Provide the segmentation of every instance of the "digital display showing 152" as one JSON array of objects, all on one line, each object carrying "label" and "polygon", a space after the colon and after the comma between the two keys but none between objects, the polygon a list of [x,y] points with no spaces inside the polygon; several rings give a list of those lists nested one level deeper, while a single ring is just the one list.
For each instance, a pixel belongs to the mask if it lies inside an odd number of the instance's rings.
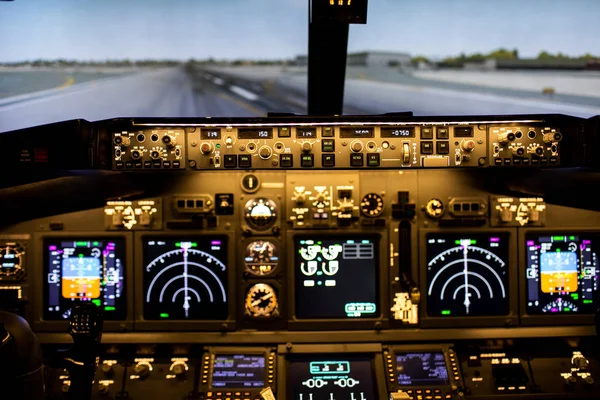
[{"label": "digital display showing 152", "polygon": [[526,287],[527,291],[527,314],[594,314],[600,303],[598,298],[600,292],[598,251],[596,247],[597,236],[586,234],[551,234],[535,235],[531,234],[526,236],[527,254]]}]

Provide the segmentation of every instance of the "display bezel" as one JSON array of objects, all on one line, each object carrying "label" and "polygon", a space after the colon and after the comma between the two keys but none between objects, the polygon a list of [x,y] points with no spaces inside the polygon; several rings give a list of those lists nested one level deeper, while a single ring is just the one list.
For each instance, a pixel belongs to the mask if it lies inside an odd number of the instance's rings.
[{"label": "display bezel", "polygon": [[279,397],[286,397],[288,393],[287,384],[287,371],[291,355],[306,356],[310,355],[323,356],[330,354],[337,356],[359,356],[363,357],[368,356],[372,356],[371,365],[375,387],[378,399],[383,399],[388,397],[385,381],[384,364],[382,354],[382,345],[379,343],[367,343],[365,344],[302,344],[289,346],[287,345],[278,345],[277,382]]},{"label": "display bezel", "polygon": [[521,229],[519,232],[519,259],[522,264],[520,270],[519,294],[521,299],[519,306],[520,312],[520,323],[525,326],[564,325],[591,325],[594,321],[594,314],[556,314],[548,315],[528,314],[526,305],[527,299],[527,284],[526,279],[520,276],[526,274],[527,264],[527,251],[526,240],[528,235],[570,234],[585,235],[596,235],[600,240],[600,230],[589,229],[578,227],[577,228],[560,226],[555,228],[537,228]]},{"label": "display bezel", "polygon": [[[493,229],[475,229],[467,231],[463,228],[461,229],[453,228],[451,229],[420,229],[419,234],[419,254],[420,276],[419,280],[421,288],[425,288],[421,297],[420,312],[420,326],[424,328],[453,327],[481,327],[504,326],[516,326],[518,322],[518,275],[519,273],[517,253],[517,228]],[[452,235],[457,234],[470,235],[493,234],[496,233],[509,233],[508,246],[508,255],[509,275],[508,279],[509,285],[508,291],[509,303],[509,311],[508,315],[494,316],[454,317],[433,317],[427,315],[427,297],[426,293],[427,289],[427,241],[426,239],[428,234],[447,234]]]},{"label": "display bezel", "polygon": [[[451,364],[449,357],[449,351],[452,346],[451,344],[432,344],[428,345],[418,344],[413,345],[399,345],[391,347],[388,353],[392,356],[393,380],[386,380],[388,383],[388,391],[396,391],[402,388],[403,389],[443,388],[449,388],[453,385],[460,385],[460,380],[455,379],[452,373]],[[446,385],[443,384],[439,385],[401,385],[398,383],[397,368],[397,354],[408,353],[409,352],[439,352],[443,353],[448,374],[448,380],[450,382]]]},{"label": "display bezel", "polygon": [[[135,310],[135,324],[136,330],[143,331],[189,331],[194,330],[217,331],[230,331],[235,330],[235,307],[237,303],[235,283],[236,264],[234,248],[236,243],[234,234],[230,232],[215,231],[210,234],[187,230],[173,232],[137,231],[135,237],[135,260],[136,265],[135,284],[135,299],[137,306]],[[143,315],[144,299],[144,282],[143,278],[144,260],[144,239],[158,237],[168,239],[184,237],[201,239],[222,236],[227,237],[228,246],[227,251],[227,275],[228,283],[227,294],[229,301],[227,307],[229,316],[223,320],[204,320],[200,321],[170,320],[161,321],[145,320]]]},{"label": "display bezel", "polygon": [[269,358],[272,353],[274,357],[273,349],[268,348],[236,347],[208,347],[208,353],[210,360],[207,386],[208,390],[217,391],[225,391],[229,392],[240,391],[240,392],[245,391],[250,392],[255,391],[259,391],[263,388],[213,388],[212,385],[214,366],[215,355],[251,355],[264,356],[265,360],[265,378],[264,387],[269,386],[274,390],[277,379],[273,380],[273,384],[268,384],[268,372]]},{"label": "display bezel", "polygon": [[382,262],[388,259],[387,232],[381,231],[366,232],[356,231],[349,231],[342,234],[315,230],[287,233],[287,264],[292,265],[288,281],[288,288],[295,288],[296,279],[295,262],[296,253],[295,240],[303,237],[314,236],[325,238],[332,238],[350,239],[356,236],[368,237],[376,241],[378,248],[377,257],[378,273],[378,298],[380,310],[378,316],[371,318],[359,318],[355,320],[344,318],[316,319],[296,319],[296,307],[295,290],[288,290],[287,296],[289,307],[289,319],[288,326],[289,330],[322,330],[329,329],[333,330],[344,329],[384,329],[388,327],[389,309],[388,305],[389,293],[388,283],[389,277],[389,268],[381,268]]},{"label": "display bezel", "polygon": [[124,277],[125,281],[126,311],[126,316],[124,320],[104,320],[103,330],[107,332],[119,332],[132,330],[133,326],[135,281],[133,272],[135,268],[133,254],[133,234],[129,232],[83,231],[40,233],[34,234],[34,241],[35,249],[28,249],[35,252],[34,258],[35,262],[30,271],[29,276],[35,276],[39,279],[32,279],[32,285],[34,293],[41,293],[41,296],[35,296],[33,326],[34,330],[42,332],[67,332],[69,321],[44,320],[44,307],[45,281],[47,277],[44,273],[47,259],[44,243],[46,240],[67,239],[117,239],[125,241],[125,268]]}]

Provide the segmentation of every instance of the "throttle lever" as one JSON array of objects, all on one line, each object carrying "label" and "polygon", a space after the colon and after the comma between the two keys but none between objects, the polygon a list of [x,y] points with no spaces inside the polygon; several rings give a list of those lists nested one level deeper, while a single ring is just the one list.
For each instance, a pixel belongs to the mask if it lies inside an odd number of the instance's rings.
[{"label": "throttle lever", "polygon": [[69,372],[71,383],[69,391],[69,399],[76,400],[74,399],[83,400],[91,399],[92,391],[92,384],[98,364],[100,347],[103,325],[103,315],[101,310],[92,303],[86,303],[80,302],[73,306],[69,323],[69,333],[73,339],[73,346],[66,352],[64,357],[65,367]]}]

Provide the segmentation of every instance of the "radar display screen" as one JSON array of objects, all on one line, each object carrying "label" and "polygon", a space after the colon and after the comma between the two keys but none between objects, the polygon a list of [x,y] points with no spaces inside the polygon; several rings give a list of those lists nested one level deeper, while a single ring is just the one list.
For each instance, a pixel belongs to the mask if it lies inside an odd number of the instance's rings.
[{"label": "radar display screen", "polygon": [[427,267],[426,275],[427,283],[427,312],[429,316],[442,317],[499,316],[509,314],[509,268],[508,264],[509,248],[509,233],[479,234],[447,234],[437,233],[427,235],[426,241]]},{"label": "radar display screen", "polygon": [[144,320],[223,320],[228,318],[227,293],[227,236],[222,236],[210,237],[180,238],[144,238],[144,268],[143,272],[144,290]]},{"label": "radar display screen", "polygon": [[44,240],[45,264],[44,307],[44,320],[69,320],[72,305],[78,301],[91,302],[102,309],[106,320],[124,320],[127,314],[124,273],[126,252],[124,239],[55,238]]},{"label": "radar display screen", "polygon": [[379,312],[378,289],[378,246],[375,237],[304,237],[295,239],[295,281],[296,307],[295,314],[297,319],[338,318],[376,318]]},{"label": "radar display screen", "polygon": [[265,355],[231,354],[218,354],[214,356],[211,385],[211,389],[242,389],[263,388],[265,385],[266,366]]},{"label": "radar display screen", "polygon": [[527,255],[526,286],[527,296],[527,314],[594,314],[600,303],[598,250],[595,246],[598,239],[598,235],[581,234],[533,235],[529,233],[526,237]]},{"label": "radar display screen", "polygon": [[396,353],[396,363],[397,381],[400,386],[426,386],[447,385],[450,383],[444,355],[442,352],[414,352],[410,353]]},{"label": "radar display screen", "polygon": [[288,398],[292,399],[315,400],[341,399],[372,400],[378,399],[375,386],[374,374],[372,366],[372,358],[365,356],[345,356],[338,354],[332,354],[328,357],[320,356],[296,356],[290,357],[287,367],[287,376]]}]

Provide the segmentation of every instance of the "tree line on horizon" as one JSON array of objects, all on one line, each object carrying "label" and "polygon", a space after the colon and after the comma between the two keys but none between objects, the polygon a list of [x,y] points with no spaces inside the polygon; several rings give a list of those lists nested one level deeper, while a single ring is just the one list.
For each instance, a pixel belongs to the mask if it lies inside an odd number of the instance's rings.
[{"label": "tree line on horizon", "polygon": [[[440,64],[449,65],[461,65],[468,62],[482,62],[490,59],[511,60],[515,60],[519,59],[519,54],[517,49],[510,50],[501,48],[486,54],[480,53],[474,53],[470,54],[462,53],[456,57],[447,57],[442,60]],[[559,52],[555,54],[543,50],[540,51],[535,59],[540,60],[575,60],[586,61],[599,60],[600,56],[596,56],[589,53],[576,57],[572,57]],[[417,64],[421,62],[432,63],[431,59],[424,56],[417,56],[412,58],[412,63]]]}]

